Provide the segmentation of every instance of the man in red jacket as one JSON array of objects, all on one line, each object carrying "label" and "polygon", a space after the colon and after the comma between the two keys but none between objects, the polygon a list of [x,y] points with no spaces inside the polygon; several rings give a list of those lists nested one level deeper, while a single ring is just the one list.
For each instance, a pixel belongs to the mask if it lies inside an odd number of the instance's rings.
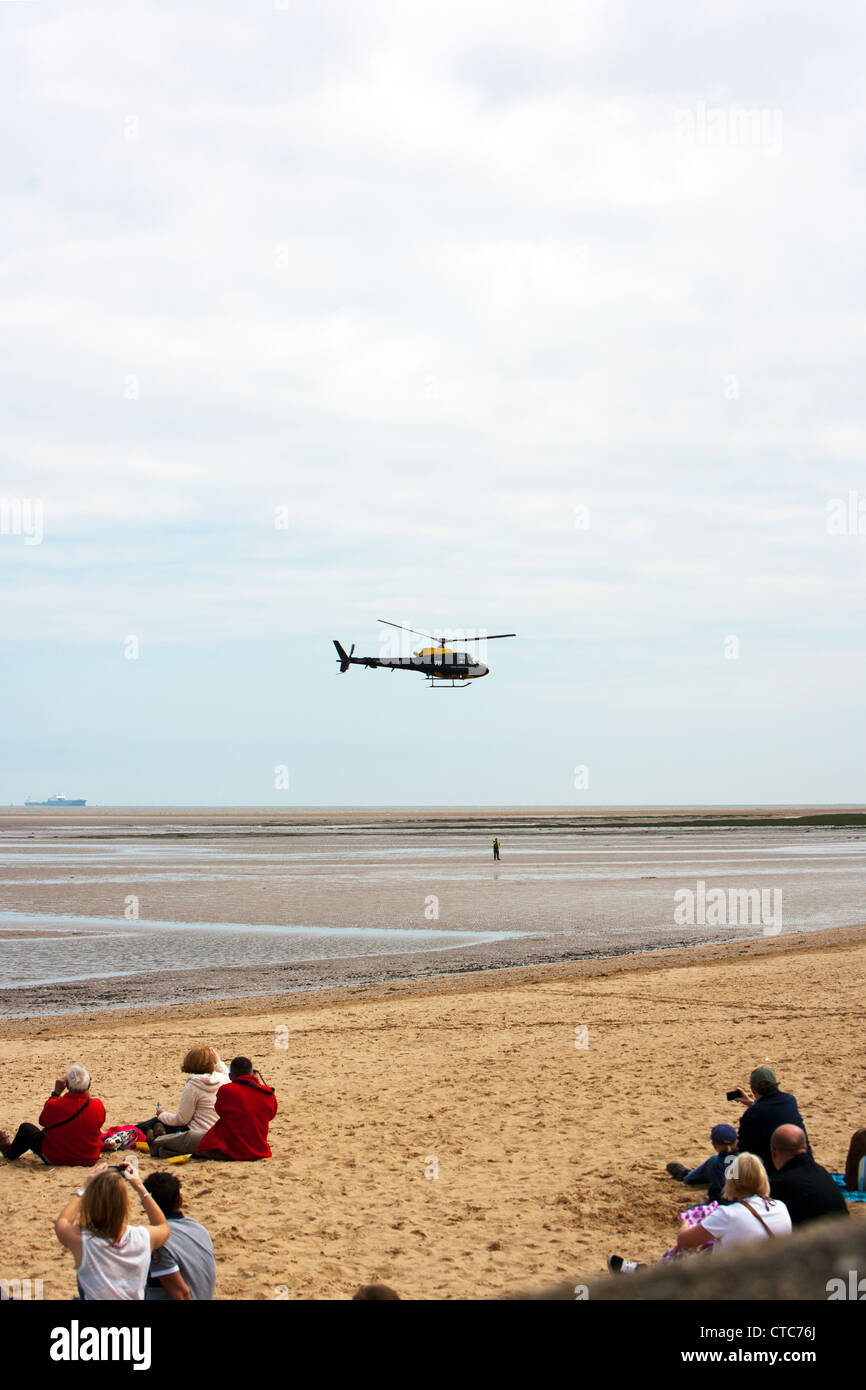
[{"label": "man in red jacket", "polygon": [[218,1118],[217,1123],[201,1137],[195,1156],[200,1159],[256,1160],[271,1157],[271,1149],[268,1142],[268,1127],[278,1108],[273,1088],[266,1085],[247,1057],[233,1059],[229,1069],[229,1080],[218,1089],[214,1103]]},{"label": "man in red jacket", "polygon": [[105,1122],[105,1107],[101,1101],[90,1095],[91,1078],[86,1068],[77,1064],[70,1067],[65,1077],[58,1078],[39,1116],[39,1123],[43,1128],[27,1123],[21,1124],[12,1142],[4,1131],[0,1131],[0,1154],[13,1161],[29,1149],[37,1153],[47,1165],[93,1166],[100,1157],[100,1135]]}]

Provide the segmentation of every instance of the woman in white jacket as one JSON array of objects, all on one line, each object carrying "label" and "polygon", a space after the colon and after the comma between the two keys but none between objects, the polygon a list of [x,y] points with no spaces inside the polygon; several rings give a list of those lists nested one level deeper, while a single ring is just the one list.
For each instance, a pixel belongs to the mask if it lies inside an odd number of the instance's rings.
[{"label": "woman in white jacket", "polygon": [[[158,1158],[195,1151],[198,1139],[216,1123],[218,1118],[214,1106],[217,1090],[229,1079],[228,1068],[213,1048],[200,1045],[190,1049],[184,1058],[181,1071],[189,1075],[176,1112],[160,1111],[157,1125],[146,1132],[152,1156]],[[163,1127],[177,1131],[173,1133],[166,1133]]]}]

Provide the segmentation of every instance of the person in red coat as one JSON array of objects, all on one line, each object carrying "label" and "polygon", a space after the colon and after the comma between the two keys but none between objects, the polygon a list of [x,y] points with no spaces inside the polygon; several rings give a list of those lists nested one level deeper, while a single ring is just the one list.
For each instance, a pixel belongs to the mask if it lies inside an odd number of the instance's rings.
[{"label": "person in red coat", "polygon": [[218,1117],[217,1123],[201,1136],[195,1155],[199,1159],[213,1158],[244,1161],[263,1159],[272,1156],[268,1140],[268,1127],[278,1109],[274,1089],[266,1085],[247,1057],[233,1059],[229,1069],[229,1081],[221,1086],[216,1094],[214,1104]]},{"label": "person in red coat", "polygon": [[99,1160],[101,1144],[100,1137],[105,1121],[106,1112],[102,1101],[90,1095],[91,1079],[86,1067],[76,1064],[69,1068],[65,1076],[57,1079],[39,1117],[39,1126],[22,1123],[12,1141],[4,1131],[0,1131],[0,1154],[13,1161],[29,1149],[38,1154],[47,1165],[92,1166]]}]

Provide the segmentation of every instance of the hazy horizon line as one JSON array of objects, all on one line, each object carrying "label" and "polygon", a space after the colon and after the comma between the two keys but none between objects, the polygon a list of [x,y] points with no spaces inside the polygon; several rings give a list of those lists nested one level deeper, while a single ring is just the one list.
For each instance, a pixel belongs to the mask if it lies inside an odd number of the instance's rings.
[{"label": "hazy horizon line", "polygon": [[539,810],[559,811],[581,814],[598,811],[627,810],[699,811],[704,810],[827,810],[866,811],[866,803],[754,802],[740,803],[725,801],[721,802],[677,802],[595,803],[579,806],[567,803],[503,802],[483,803],[409,802],[387,803],[299,803],[288,806],[272,803],[253,802],[213,803],[93,803],[83,807],[17,803],[0,804],[0,812],[24,810],[39,810],[87,813],[93,811],[177,810],[202,811],[257,810],[275,812],[362,810],[430,810],[476,811]]}]

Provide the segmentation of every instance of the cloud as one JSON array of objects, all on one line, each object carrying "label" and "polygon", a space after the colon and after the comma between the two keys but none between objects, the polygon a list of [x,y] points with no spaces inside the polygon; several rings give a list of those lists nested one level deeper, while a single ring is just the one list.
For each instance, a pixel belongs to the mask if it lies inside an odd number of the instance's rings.
[{"label": "cloud", "polygon": [[[722,631],[739,621],[761,642],[796,628],[817,653],[855,627],[865,537],[826,535],[826,500],[866,486],[862,395],[860,193],[863,152],[856,121],[864,41],[854,5],[816,6],[680,6],[446,3],[432,10],[382,3],[242,7],[224,4],[47,13],[41,6],[5,7],[10,79],[1,98],[10,132],[0,268],[7,324],[0,494],[44,499],[46,540],[26,553],[16,536],[0,536],[0,580],[10,637],[110,644],[124,627],[176,645],[248,636],[329,634],[336,615],[359,632],[381,616],[523,629],[534,636],[604,637],[637,653],[651,634]],[[575,507],[588,507],[589,527],[575,527]]]}]

